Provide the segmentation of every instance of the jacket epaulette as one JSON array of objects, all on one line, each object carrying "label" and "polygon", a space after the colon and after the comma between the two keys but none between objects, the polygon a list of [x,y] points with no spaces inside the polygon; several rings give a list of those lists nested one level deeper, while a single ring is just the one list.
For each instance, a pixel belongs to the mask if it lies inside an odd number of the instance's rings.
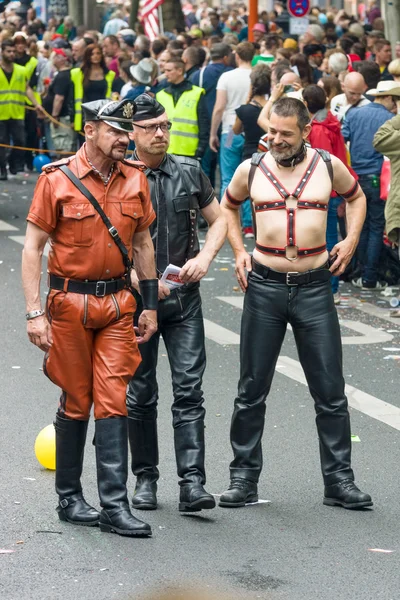
[{"label": "jacket epaulette", "polygon": [[137,161],[125,159],[121,162],[125,165],[128,166],[133,167],[142,171],[144,171],[148,168],[146,166],[143,162],[139,161]]},{"label": "jacket epaulette", "polygon": [[73,157],[71,156],[72,157],[67,157],[57,161],[51,163],[42,167],[42,172],[49,173],[55,171],[58,167],[69,164]]}]

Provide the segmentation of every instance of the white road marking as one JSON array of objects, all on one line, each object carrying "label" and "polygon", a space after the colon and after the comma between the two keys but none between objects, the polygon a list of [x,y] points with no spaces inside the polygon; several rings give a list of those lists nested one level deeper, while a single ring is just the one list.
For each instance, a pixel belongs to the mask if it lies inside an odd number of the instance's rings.
[{"label": "white road marking", "polygon": [[221,345],[239,345],[240,341],[240,336],[237,334],[207,319],[204,319],[205,333],[205,337]]},{"label": "white road marking", "polygon": [[4,221],[0,220],[0,231],[18,231],[18,228]]},{"label": "white road marking", "polygon": [[[342,343],[345,345],[355,345],[379,343],[385,343],[390,341],[394,338],[392,335],[384,331],[382,331],[365,324],[350,320],[340,320],[341,325],[363,335],[359,336],[342,336]],[[243,309],[244,296],[228,296],[226,297],[217,297],[218,300],[225,302],[239,309]],[[290,324],[287,329],[291,329]]]},{"label": "white road marking", "polygon": [[[348,398],[349,406],[356,410],[388,425],[400,431],[400,408],[383,401],[350,385],[346,385],[346,394]],[[302,384],[307,385],[306,379],[300,363],[297,361],[285,356],[280,356],[276,370],[280,372],[283,365],[286,368],[282,374]]]},{"label": "white road marking", "polygon": [[[19,236],[9,236],[9,239],[18,243],[22,245],[24,245],[25,240],[25,236],[23,235]],[[46,245],[43,253],[47,258],[50,248],[50,247],[47,243]]]}]

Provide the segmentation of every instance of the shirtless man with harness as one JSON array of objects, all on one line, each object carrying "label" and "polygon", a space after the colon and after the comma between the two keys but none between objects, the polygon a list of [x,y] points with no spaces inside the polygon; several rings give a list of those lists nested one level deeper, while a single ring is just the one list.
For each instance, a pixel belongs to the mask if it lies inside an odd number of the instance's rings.
[{"label": "shirtless man with harness", "polygon": [[[315,405],[322,471],[325,487],[324,504],[356,509],[372,505],[371,497],[356,487],[351,466],[351,443],[349,411],[344,389],[340,328],[329,281],[332,273],[341,275],[355,252],[365,215],[365,197],[358,184],[341,161],[325,152],[307,148],[305,144],[310,128],[308,112],[304,104],[297,99],[285,98],[273,104],[269,124],[269,153],[256,155],[241,164],[227,189],[221,205],[228,222],[229,240],[235,254],[238,281],[245,295],[241,329],[240,362],[240,378],[231,425],[231,442],[234,458],[230,466],[231,485],[220,499],[220,507],[238,507],[257,500],[257,485],[262,467],[262,438],[267,397],[288,323],[292,326],[299,357]],[[347,237],[334,247],[329,258],[326,248],[326,225],[328,202],[333,188],[347,200]],[[253,203],[257,229],[255,250],[252,259],[243,246],[238,208],[249,195]]]}]

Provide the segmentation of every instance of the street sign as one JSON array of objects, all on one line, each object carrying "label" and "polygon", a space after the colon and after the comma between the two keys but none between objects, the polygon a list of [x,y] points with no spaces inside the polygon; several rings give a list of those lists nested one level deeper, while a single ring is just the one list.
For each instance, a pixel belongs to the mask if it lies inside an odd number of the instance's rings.
[{"label": "street sign", "polygon": [[289,14],[293,17],[301,18],[306,16],[310,9],[310,0],[288,0],[287,7]]},{"label": "street sign", "polygon": [[290,17],[289,20],[289,34],[292,35],[303,35],[307,31],[309,24],[309,19],[306,17],[302,18],[294,17]]}]

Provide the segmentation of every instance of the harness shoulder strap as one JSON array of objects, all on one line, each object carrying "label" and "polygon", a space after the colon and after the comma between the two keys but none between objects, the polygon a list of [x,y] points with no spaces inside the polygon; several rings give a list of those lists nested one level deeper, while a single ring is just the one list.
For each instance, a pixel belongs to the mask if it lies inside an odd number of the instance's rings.
[{"label": "harness shoulder strap", "polygon": [[334,177],[333,173],[333,169],[331,157],[330,153],[328,151],[320,149],[315,149],[317,153],[321,156],[326,165],[331,182],[332,185],[333,183],[333,177]]},{"label": "harness shoulder strap", "polygon": [[248,177],[248,188],[249,196],[251,199],[251,189],[255,174],[256,170],[266,153],[265,152],[263,153],[255,153],[252,155]]},{"label": "harness shoulder strap", "polygon": [[131,260],[130,260],[128,251],[121,239],[116,228],[114,227],[109,219],[104,212],[97,200],[75,175],[66,165],[61,165],[59,168],[68,178],[71,182],[89,201],[98,213],[100,216],[114,242],[117,246],[122,256],[124,265],[127,270],[131,268],[132,264]]}]

